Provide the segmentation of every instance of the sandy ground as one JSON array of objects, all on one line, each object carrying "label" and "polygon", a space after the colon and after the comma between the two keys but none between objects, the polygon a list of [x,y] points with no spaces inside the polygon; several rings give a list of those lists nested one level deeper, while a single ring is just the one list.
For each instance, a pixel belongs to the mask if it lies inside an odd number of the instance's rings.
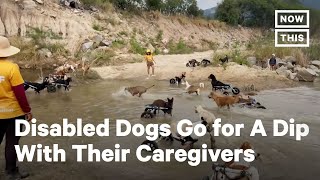
[{"label": "sandy ground", "polygon": [[[259,90],[282,88],[285,88],[295,86],[296,83],[269,70],[259,70],[245,66],[238,65],[230,62],[225,70],[223,67],[198,67],[193,70],[185,66],[187,62],[192,59],[196,59],[200,61],[205,58],[211,60],[213,55],[213,51],[207,51],[205,52],[199,52],[191,54],[175,55],[159,55],[154,57],[156,62],[155,71],[156,76],[151,78],[157,80],[168,80],[178,75],[182,72],[187,72],[187,80],[194,84],[201,82],[205,82],[210,86],[207,77],[212,73],[216,75],[217,79],[224,82],[231,83],[235,86],[242,88],[253,84]],[[147,76],[147,70],[145,62],[139,63],[127,64],[119,66],[111,66],[92,68],[104,79],[138,79],[145,80]]]}]

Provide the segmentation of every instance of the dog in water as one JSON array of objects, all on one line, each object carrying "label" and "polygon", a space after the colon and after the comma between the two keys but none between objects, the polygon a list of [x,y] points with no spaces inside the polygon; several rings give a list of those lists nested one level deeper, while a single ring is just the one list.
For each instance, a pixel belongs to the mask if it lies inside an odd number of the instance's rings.
[{"label": "dog in water", "polygon": [[239,103],[240,99],[240,96],[236,95],[238,96],[233,96],[219,95],[219,94],[215,92],[211,92],[208,97],[211,99],[213,99],[216,103],[219,108],[221,108],[227,106],[229,110],[231,105],[232,106],[237,103]]},{"label": "dog in water", "polygon": [[216,119],[215,115],[212,113],[206,110],[200,105],[199,105],[195,107],[195,113],[198,113],[201,120],[201,123],[206,126],[207,132],[208,132],[210,136],[211,148],[214,149],[215,147],[215,140],[214,135],[213,137],[211,133],[213,130],[212,125]]},{"label": "dog in water", "polygon": [[156,85],[153,85],[149,87],[140,86],[128,87],[125,88],[125,91],[127,91],[131,93],[132,95],[133,96],[138,95],[138,97],[142,97],[140,96],[148,91],[147,90],[155,86]]},{"label": "dog in water", "polygon": [[[225,167],[232,169],[244,171],[248,172],[248,173],[250,176],[249,180],[250,179],[255,180],[259,180],[259,174],[256,168],[252,166],[251,166],[249,162],[245,161],[245,158],[242,152],[241,154],[240,152],[239,157],[239,161],[237,162],[233,160],[231,162],[227,162],[225,163]],[[243,143],[242,143],[239,149],[244,150],[242,151],[248,150],[250,149],[255,151],[253,146],[248,142],[247,141]],[[255,152],[255,158],[257,159],[260,155],[260,154]],[[240,179],[249,179],[245,177],[243,178]]]},{"label": "dog in water", "polygon": [[157,107],[159,108],[158,110],[158,114],[160,110],[160,108],[162,108],[161,110],[165,113],[163,114],[168,114],[172,116],[173,103],[174,99],[173,96],[171,99],[167,98],[168,101],[167,102],[161,99],[155,100],[152,104],[152,105]]},{"label": "dog in water", "polygon": [[44,90],[47,86],[49,83],[49,78],[47,77],[45,78],[44,79],[42,83],[28,82],[24,82],[24,89],[25,91],[29,89],[30,88],[34,90],[37,94],[40,94],[40,91]]},{"label": "dog in water", "polygon": [[199,86],[191,85],[186,81],[186,90],[188,94],[197,93],[195,94],[200,95],[200,88],[204,88],[204,83],[200,83]]}]

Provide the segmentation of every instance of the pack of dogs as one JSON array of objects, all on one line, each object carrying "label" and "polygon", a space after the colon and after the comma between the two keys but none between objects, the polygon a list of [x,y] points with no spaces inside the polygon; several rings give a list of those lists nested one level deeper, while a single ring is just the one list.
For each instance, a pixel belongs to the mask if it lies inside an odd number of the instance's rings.
[{"label": "pack of dogs", "polygon": [[[228,109],[239,103],[241,107],[264,109],[266,108],[249,96],[241,94],[239,89],[229,84],[224,83],[218,80],[217,79],[214,74],[210,74],[207,79],[211,81],[212,90],[207,97],[213,101],[219,109],[226,107]],[[49,93],[50,88],[54,93],[56,88],[64,87],[64,91],[69,91],[70,83],[72,82],[72,78],[68,76],[68,73],[73,73],[79,70],[83,70],[83,75],[87,74],[90,68],[91,64],[68,62],[55,69],[55,72],[46,77],[40,82],[25,82],[24,85],[25,90],[32,89],[38,94],[43,90],[47,88]],[[145,105],[144,111],[141,115],[141,118],[152,118],[161,112],[165,115],[173,116],[173,109],[174,97],[170,98],[162,99],[156,99],[150,104]],[[216,147],[215,143],[215,139],[212,134],[213,129],[212,126],[216,119],[215,115],[211,112],[205,109],[200,104],[194,107],[195,113],[199,115],[199,122],[206,126],[207,132],[210,136],[210,141],[212,150]],[[185,84],[185,93],[200,96],[200,91],[205,88],[205,84],[202,82],[198,84],[190,84],[186,79],[186,72],[182,72],[181,74],[170,79],[170,84]],[[172,134],[165,139],[172,141],[176,140],[179,141],[184,149],[191,149],[198,139],[190,136],[186,137],[183,137],[174,132],[172,128]],[[138,96],[139,98],[156,85],[152,85],[150,86],[135,86],[127,87],[123,90],[130,93],[133,96]],[[192,58],[186,65],[188,67],[195,67],[201,65],[205,67],[212,63],[208,60],[204,59],[200,62]],[[219,61],[223,64],[228,62],[228,57],[227,54],[224,58],[220,58]],[[247,142],[242,144],[241,148],[252,148],[251,144]],[[226,166],[237,170],[238,166],[234,163],[230,163]],[[146,142],[151,143],[155,147],[159,146],[153,142]]]}]

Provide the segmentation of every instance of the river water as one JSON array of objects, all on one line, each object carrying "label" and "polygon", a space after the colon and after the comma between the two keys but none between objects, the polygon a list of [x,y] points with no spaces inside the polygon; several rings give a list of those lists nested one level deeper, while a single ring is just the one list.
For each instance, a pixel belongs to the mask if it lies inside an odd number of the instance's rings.
[{"label": "river water", "polygon": [[[157,163],[153,162],[143,163],[138,161],[134,152],[145,138],[132,136],[122,137],[115,137],[115,119],[127,119],[133,124],[140,123],[146,125],[150,123],[171,123],[185,118],[198,122],[198,116],[194,111],[194,105],[202,105],[212,112],[225,123],[245,123],[241,137],[216,137],[217,147],[223,149],[227,148],[232,149],[238,148],[242,142],[249,141],[261,155],[260,159],[252,163],[259,171],[260,179],[287,180],[293,180],[318,179],[320,175],[319,171],[320,167],[320,83],[306,84],[296,88],[263,91],[255,98],[265,106],[267,110],[247,109],[235,107],[230,110],[224,109],[218,110],[216,105],[208,98],[209,90],[202,91],[200,96],[184,94],[184,87],[170,86],[168,82],[148,80],[138,82],[134,81],[104,80],[94,82],[74,83],[70,92],[59,91],[50,95],[44,91],[40,95],[28,90],[27,95],[32,107],[35,118],[41,123],[51,124],[56,123],[62,124],[62,118],[68,118],[70,122],[76,123],[76,118],[82,118],[84,123],[101,124],[104,118],[111,118],[110,126],[111,132],[110,137],[35,137],[23,137],[20,143],[25,145],[41,144],[46,145],[59,144],[59,148],[66,149],[67,159],[66,163],[54,163],[40,162],[22,163],[22,167],[32,173],[32,179],[121,179],[125,180],[136,179],[161,179],[174,180],[178,179],[197,180],[210,173],[212,162],[204,162],[196,167],[189,166],[187,162],[181,163],[173,161],[169,163]],[[117,142],[123,148],[132,149],[126,163],[113,163],[100,162],[92,163],[84,162],[80,163],[76,162],[76,151],[71,149],[71,145],[80,144],[93,144],[95,148],[102,150],[107,149],[113,149]],[[272,137],[272,124],[274,119],[288,120],[293,117],[297,123],[307,123],[310,128],[310,133],[300,141],[295,141],[293,137]],[[168,97],[174,97],[173,117],[160,115],[153,119],[141,119],[140,116],[144,109],[144,105],[151,103],[156,99],[164,99]],[[132,97],[123,91],[125,86],[140,85],[148,86],[153,84],[157,86],[150,89],[142,98]],[[250,131],[256,119],[261,119],[266,129],[268,137],[249,137]],[[163,141],[159,145],[161,149],[170,148],[178,149],[179,145],[176,141],[173,145]],[[204,143],[209,143],[209,138],[205,136],[199,140],[195,147],[199,147]],[[2,168],[4,165],[4,157],[0,156]],[[3,155],[3,145],[0,151]]]}]

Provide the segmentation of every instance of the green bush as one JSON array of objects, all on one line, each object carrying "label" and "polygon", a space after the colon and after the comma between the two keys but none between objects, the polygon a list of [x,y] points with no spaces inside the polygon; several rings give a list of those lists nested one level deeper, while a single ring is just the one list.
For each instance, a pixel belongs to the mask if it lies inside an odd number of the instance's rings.
[{"label": "green bush", "polygon": [[104,29],[100,24],[96,23],[94,23],[92,27],[94,30],[99,31],[103,31]]},{"label": "green bush", "polygon": [[146,50],[135,38],[131,38],[130,40],[130,44],[131,48],[130,49],[131,53],[137,54],[141,54],[141,55],[145,54],[145,50]]},{"label": "green bush", "polygon": [[124,48],[126,44],[125,41],[121,40],[116,40],[118,41],[113,41],[111,47],[115,49],[120,49]]},{"label": "green bush", "polygon": [[170,40],[168,44],[169,50],[170,50],[169,53],[172,54],[189,54],[193,52],[192,48],[191,48],[187,45],[186,44],[181,38],[178,43],[174,43],[173,40]]}]

